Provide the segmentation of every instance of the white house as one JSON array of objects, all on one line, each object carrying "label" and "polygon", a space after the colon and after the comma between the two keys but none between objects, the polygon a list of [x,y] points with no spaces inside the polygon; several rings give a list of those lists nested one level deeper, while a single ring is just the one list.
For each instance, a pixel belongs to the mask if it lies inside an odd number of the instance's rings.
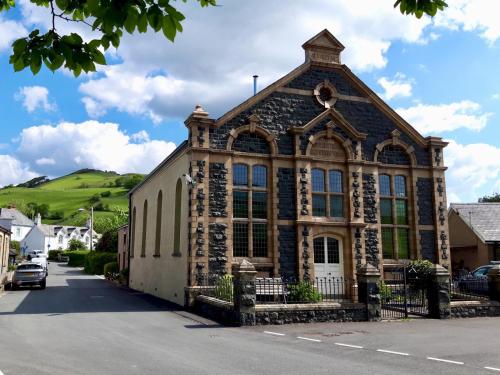
[{"label": "white house", "polygon": [[15,208],[0,208],[0,221],[5,223],[7,221],[11,222],[10,226],[11,234],[11,241],[22,241],[34,225],[34,222],[27,217]]},{"label": "white house", "polygon": [[[66,250],[69,246],[70,240],[74,239],[82,241],[88,249],[90,246],[90,229],[86,227],[65,226],[57,225],[49,225],[41,223],[41,217],[38,215],[35,221],[35,224],[26,236],[21,242],[21,250],[24,255],[34,250],[43,250],[47,255],[49,250]],[[96,244],[100,236],[93,230],[93,243]]]}]

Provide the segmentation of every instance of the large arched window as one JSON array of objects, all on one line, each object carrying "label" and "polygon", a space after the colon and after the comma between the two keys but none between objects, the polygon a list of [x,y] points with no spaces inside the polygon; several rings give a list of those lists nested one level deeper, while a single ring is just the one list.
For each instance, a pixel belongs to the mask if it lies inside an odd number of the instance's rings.
[{"label": "large arched window", "polygon": [[313,216],[337,218],[341,218],[344,217],[344,199],[343,176],[342,171],[333,169],[328,171],[328,174],[324,169],[314,168],[312,171],[312,194]]},{"label": "large arched window", "polygon": [[131,238],[130,239],[130,245],[129,243],[130,249],[130,257],[134,258],[134,252],[136,233],[135,235],[136,227],[136,207],[134,207],[132,213],[132,217],[130,233]]},{"label": "large arched window", "polygon": [[157,201],[156,223],[155,247],[155,251],[154,256],[160,256],[161,239],[162,225],[163,200],[162,191],[160,190],[158,194]]},{"label": "large arched window", "polygon": [[268,211],[267,207],[268,203],[268,168],[263,165],[254,165],[250,167],[245,164],[233,164],[233,255],[236,257],[268,257]]},{"label": "large arched window", "polygon": [[382,243],[383,257],[387,259],[410,259],[410,242],[408,212],[408,204],[407,181],[405,176],[399,175],[379,174],[380,205],[380,215],[382,230]]},{"label": "large arched window", "polygon": [[182,180],[179,178],[176,185],[175,201],[174,224],[174,243],[173,256],[181,256],[180,245],[181,223],[182,194]]},{"label": "large arched window", "polygon": [[147,225],[148,205],[148,201],[146,200],[144,201],[143,212],[142,235],[141,248],[141,257],[145,257],[146,255],[146,243]]}]

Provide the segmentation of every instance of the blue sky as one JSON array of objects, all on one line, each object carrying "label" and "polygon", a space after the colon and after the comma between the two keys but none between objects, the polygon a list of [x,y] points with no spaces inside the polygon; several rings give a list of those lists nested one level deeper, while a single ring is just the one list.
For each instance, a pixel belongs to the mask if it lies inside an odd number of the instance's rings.
[{"label": "blue sky", "polygon": [[[261,89],[303,62],[302,43],[324,28],[328,28],[346,47],[342,61],[424,135],[440,136],[450,142],[446,152],[448,201],[475,201],[480,196],[500,190],[500,146],[498,109],[500,104],[500,26],[494,16],[500,8],[493,0],[449,0],[450,7],[434,19],[426,18],[419,20],[401,14],[392,8],[393,0],[373,1],[359,0],[356,7],[348,0],[316,0],[308,2],[290,2],[285,8],[279,0],[243,3],[235,0],[219,1],[222,6],[203,10],[192,1],[185,5],[179,3],[186,15],[185,29],[173,45],[157,34],[126,36],[118,50],[109,51],[107,57],[110,64],[94,74],[76,79],[67,72],[52,73],[44,69],[35,77],[28,71],[14,73],[8,62],[10,42],[35,26],[45,30],[48,23],[47,12],[34,6],[27,0],[20,0],[15,10],[0,16],[0,116],[1,120],[0,161],[8,167],[0,174],[0,186],[20,182],[37,175],[57,176],[84,167],[130,172],[148,172],[187,136],[183,121],[198,102],[215,118],[252,94],[252,74],[258,74]],[[82,25],[58,24],[61,33],[76,30],[89,39],[93,34]]]}]

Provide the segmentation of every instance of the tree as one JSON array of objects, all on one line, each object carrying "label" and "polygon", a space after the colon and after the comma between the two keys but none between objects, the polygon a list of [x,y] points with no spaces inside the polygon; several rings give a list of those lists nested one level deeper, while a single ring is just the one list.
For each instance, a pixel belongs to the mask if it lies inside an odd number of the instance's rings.
[{"label": "tree", "polygon": [[[51,25],[48,31],[42,34],[39,29],[32,30],[28,36],[16,40],[12,45],[13,51],[9,61],[13,66],[15,71],[20,71],[29,67],[33,74],[38,74],[43,63],[53,72],[64,66],[76,76],[80,75],[82,71],[87,73],[96,71],[96,64],[106,65],[106,60],[103,52],[111,46],[118,48],[124,31],[131,34],[135,32],[144,33],[151,29],[155,32],[162,31],[166,38],[173,42],[177,33],[183,30],[181,23],[185,18],[183,14],[171,4],[172,0],[30,0],[33,4],[50,9]],[[397,0],[393,7],[399,7],[401,13],[406,15],[411,14],[420,19],[424,13],[434,17],[438,10],[443,10],[447,5],[444,0]],[[62,21],[79,23],[86,25],[97,34],[98,38],[87,42],[77,33],[62,35],[57,31],[57,23]],[[15,6],[17,0],[0,0],[0,12],[6,11]],[[216,6],[216,0],[196,0],[203,7]]]},{"label": "tree", "polygon": [[478,199],[478,202],[481,203],[491,203],[500,202],[500,193],[493,193],[492,195],[488,196],[484,196]]},{"label": "tree", "polygon": [[71,251],[82,250],[86,250],[87,248],[84,242],[81,241],[76,239],[71,239],[68,244],[68,250]]},{"label": "tree", "polygon": [[131,190],[137,185],[143,181],[145,177],[143,175],[137,174],[132,174],[134,175],[127,176],[127,178],[123,181],[123,185],[122,186],[129,191]]},{"label": "tree", "polygon": [[[173,42],[177,33],[183,30],[181,23],[185,18],[183,14],[171,5],[171,0],[29,0],[38,6],[49,8],[51,17],[51,26],[47,32],[43,34],[39,29],[32,30],[27,37],[17,39],[13,44],[13,53],[10,57],[10,62],[17,72],[29,67],[34,75],[40,71],[43,62],[50,70],[54,71],[64,66],[76,76],[80,75],[82,71],[88,73],[96,70],[96,64],[105,65],[107,61],[102,51],[106,51],[111,45],[118,49],[124,30],[132,35],[136,30],[140,33],[145,33],[149,28],[156,32],[162,31],[166,38]],[[100,37],[87,42],[77,33],[62,35],[57,31],[57,23],[62,21],[85,24]],[[0,0],[0,12],[8,10],[15,6],[16,0]],[[197,0],[202,7],[215,6],[217,0]]]},{"label": "tree", "polygon": [[18,255],[20,254],[20,245],[19,241],[12,240],[10,243],[10,247],[14,250],[15,250]]}]

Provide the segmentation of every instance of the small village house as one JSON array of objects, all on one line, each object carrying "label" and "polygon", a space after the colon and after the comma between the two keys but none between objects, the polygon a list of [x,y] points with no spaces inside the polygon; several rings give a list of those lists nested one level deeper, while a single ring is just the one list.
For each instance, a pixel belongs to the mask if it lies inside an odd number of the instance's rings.
[{"label": "small village house", "polygon": [[205,275],[231,274],[234,267],[246,258],[254,265],[259,275],[300,279],[344,277],[353,280],[362,265],[369,263],[384,272],[414,259],[427,259],[448,268],[450,264],[443,151],[447,143],[436,137],[423,137],[340,61],[344,46],[326,29],[303,44],[305,63],[215,120],[199,105],[185,122],[189,137],[130,193],[130,287],[183,305],[185,287],[198,285]]},{"label": "small village house", "polygon": [[465,204],[451,203],[448,213],[452,267],[455,274],[460,270],[466,270],[471,271],[480,266],[488,264],[492,261],[500,261],[500,203],[469,203]]},{"label": "small village house", "polygon": [[6,208],[0,208],[0,221],[10,220],[11,222],[12,241],[17,241],[19,242],[25,238],[25,237],[34,225],[34,222],[13,206]]}]

